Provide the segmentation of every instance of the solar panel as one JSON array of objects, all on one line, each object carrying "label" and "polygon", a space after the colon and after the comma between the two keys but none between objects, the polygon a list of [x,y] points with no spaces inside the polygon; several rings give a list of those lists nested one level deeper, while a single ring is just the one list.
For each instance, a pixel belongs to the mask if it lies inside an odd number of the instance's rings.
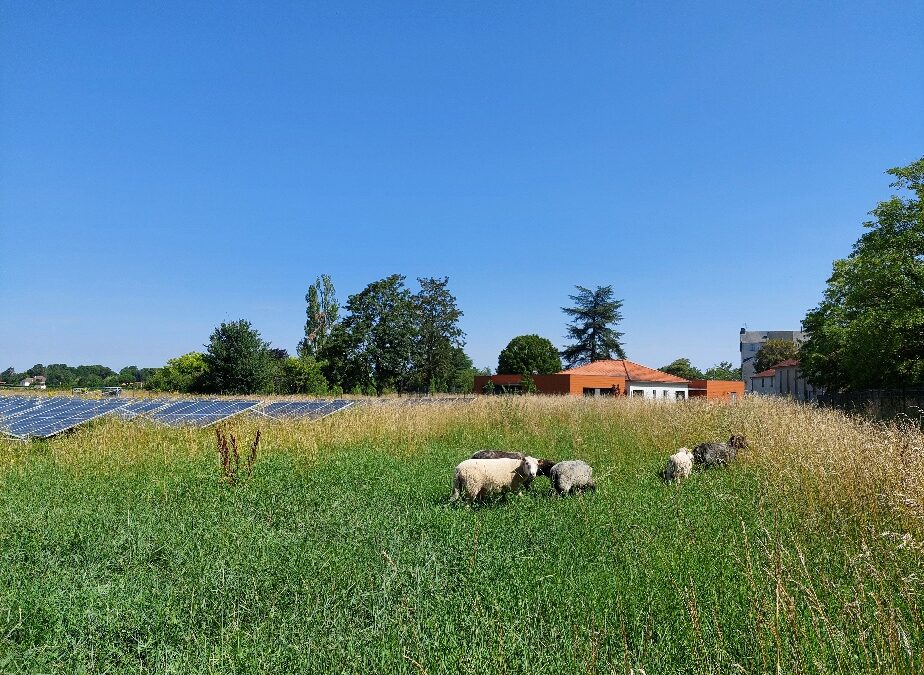
[{"label": "solar panel", "polygon": [[340,399],[334,400],[284,401],[272,402],[263,409],[264,414],[275,419],[292,418],[298,418],[319,419],[350,406],[354,402]]},{"label": "solar panel", "polygon": [[66,397],[51,397],[42,400],[39,404],[19,413],[14,417],[5,419],[5,432],[12,436],[23,439],[31,437],[47,438],[106,414],[126,404],[124,400],[91,400]]},{"label": "solar panel", "polygon": [[193,399],[174,401],[150,413],[151,418],[158,422],[170,426],[190,426],[205,427],[238,414],[259,405],[259,401],[249,400]]},{"label": "solar panel", "polygon": [[115,411],[115,414],[127,420],[140,416],[147,415],[169,404],[174,399],[138,399],[131,401],[124,406]]},{"label": "solar panel", "polygon": [[0,398],[0,419],[17,415],[39,404],[43,399],[38,397],[30,396],[4,396]]}]

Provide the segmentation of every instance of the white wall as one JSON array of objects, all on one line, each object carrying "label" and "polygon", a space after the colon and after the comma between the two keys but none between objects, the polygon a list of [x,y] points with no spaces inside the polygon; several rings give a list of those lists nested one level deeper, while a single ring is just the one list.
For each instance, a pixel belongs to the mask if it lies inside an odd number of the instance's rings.
[{"label": "white wall", "polygon": [[[650,400],[677,400],[677,392],[681,392],[684,399],[688,398],[688,385],[684,383],[661,383],[639,382],[630,382],[627,384],[629,391],[629,397],[641,395]],[[642,392],[638,395],[634,392]]]}]

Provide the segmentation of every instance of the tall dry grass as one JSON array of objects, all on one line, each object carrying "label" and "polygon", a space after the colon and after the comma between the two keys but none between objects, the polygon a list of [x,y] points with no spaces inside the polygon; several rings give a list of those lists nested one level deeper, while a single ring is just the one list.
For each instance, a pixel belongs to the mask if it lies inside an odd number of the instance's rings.
[{"label": "tall dry grass", "polygon": [[[590,399],[563,397],[522,396],[518,397],[479,397],[471,404],[412,406],[394,400],[357,406],[318,421],[274,421],[258,416],[240,416],[222,424],[250,438],[262,428],[265,452],[285,452],[304,463],[345,448],[371,447],[401,456],[414,456],[435,442],[451,442],[466,450],[487,445],[522,450],[553,458],[591,456],[599,460],[627,451],[620,441],[628,434],[636,440],[642,455],[665,457],[677,448],[711,440],[723,440],[733,433],[744,433],[751,447],[740,455],[740,464],[756,468],[768,483],[785,494],[796,496],[808,507],[819,505],[866,515],[884,509],[902,516],[911,527],[924,523],[924,434],[912,421],[883,423],[778,398],[750,397],[738,403],[699,401],[657,403],[635,399]],[[37,448],[61,464],[79,468],[120,468],[151,460],[168,462],[214,450],[214,433],[211,429],[169,428],[142,420],[129,422],[107,419],[39,444],[0,439],[0,469],[22,462]]]},{"label": "tall dry grass", "polygon": [[[229,484],[212,429],[172,429],[140,421],[103,420],[46,442],[0,441],[0,476],[10,488],[8,510],[22,522],[5,539],[10,564],[32,573],[48,564],[64,575],[81,537],[94,542],[79,554],[106,569],[123,551],[107,539],[149,542],[152,549],[179,552],[183,565],[143,559],[127,587],[184,589],[187,578],[226,564],[249,582],[235,591],[202,592],[218,610],[184,605],[175,598],[142,610],[134,593],[126,591],[122,612],[145,617],[161,610],[211,625],[229,609],[226,593],[255,608],[253,622],[272,639],[241,626],[233,635],[257,660],[270,644],[293,644],[298,662],[306,635],[322,646],[338,635],[359,662],[371,668],[376,656],[361,636],[376,635],[389,650],[395,643],[434,673],[450,666],[457,649],[488,669],[515,663],[521,652],[496,637],[509,628],[509,638],[536,647],[552,632],[571,646],[587,670],[667,672],[912,672],[924,666],[924,584],[919,571],[924,559],[924,435],[911,424],[883,424],[778,399],[749,398],[734,404],[692,400],[687,403],[528,397],[480,397],[473,404],[411,406],[392,401],[359,406],[315,422],[278,422],[243,416],[222,424],[227,433],[249,441],[262,432],[253,478]],[[595,467],[599,490],[586,499],[550,500],[536,491],[499,509],[450,509],[441,502],[455,462],[483,447],[519,450],[554,459],[585,458]],[[727,437],[742,432],[751,443],[732,470],[697,474],[681,486],[665,485],[655,475],[677,447]],[[544,576],[527,604],[511,589],[498,603],[492,582],[510,568]],[[70,613],[77,644],[102,650],[109,639],[86,639],[84,606],[63,602],[47,612]],[[24,588],[8,606],[28,607],[43,602],[48,586],[11,575],[8,589]],[[44,481],[68,494],[49,494],[49,522],[34,523],[20,504],[44,504],[29,481]],[[305,623],[298,589],[327,609],[331,630]],[[152,619],[146,636],[194,660],[198,651],[159,633],[162,624]],[[54,583],[88,603],[102,602],[80,577]],[[23,638],[13,632],[24,663],[42,638]],[[559,671],[570,659],[550,653],[541,672]],[[235,646],[201,637],[236,664]],[[125,512],[107,505],[113,490],[126,490]],[[373,607],[376,619],[359,631],[354,623]],[[422,643],[401,637],[409,628],[429,636]],[[44,627],[40,616],[24,623],[38,635]],[[355,581],[366,600],[340,589]],[[98,535],[96,522],[106,523],[117,536]],[[566,598],[583,612],[567,612],[557,598]],[[58,546],[59,558],[31,554]],[[198,536],[176,539],[176,524]],[[149,486],[163,477],[162,501]],[[462,647],[479,630],[479,648]],[[129,663],[135,646],[117,651]],[[134,525],[144,513],[145,530]]]}]

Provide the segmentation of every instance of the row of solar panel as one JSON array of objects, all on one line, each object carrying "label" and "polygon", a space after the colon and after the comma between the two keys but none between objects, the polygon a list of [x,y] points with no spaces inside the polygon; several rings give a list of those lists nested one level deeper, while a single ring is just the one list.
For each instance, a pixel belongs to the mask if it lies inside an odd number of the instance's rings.
[{"label": "row of solar panel", "polygon": [[189,426],[205,427],[246,411],[251,411],[274,419],[299,418],[317,419],[349,407],[354,401],[341,400],[285,401],[272,402],[261,407],[261,401],[253,400],[186,399],[140,399],[136,400],[114,399],[93,400],[68,397],[47,397],[1,396],[0,401],[0,431],[10,436],[21,439],[32,437],[46,438],[107,414],[115,414],[125,419],[144,417],[169,426]]}]

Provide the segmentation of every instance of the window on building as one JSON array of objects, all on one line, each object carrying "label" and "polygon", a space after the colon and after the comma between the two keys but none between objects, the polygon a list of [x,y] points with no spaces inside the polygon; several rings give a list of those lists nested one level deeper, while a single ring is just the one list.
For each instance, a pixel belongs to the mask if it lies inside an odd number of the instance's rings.
[{"label": "window on building", "polygon": [[641,389],[635,389],[633,390],[632,391],[632,396],[635,397],[643,397],[645,392]]},{"label": "window on building", "polygon": [[686,398],[685,392],[682,390],[677,390],[675,393],[675,398],[678,399],[682,400]]}]

